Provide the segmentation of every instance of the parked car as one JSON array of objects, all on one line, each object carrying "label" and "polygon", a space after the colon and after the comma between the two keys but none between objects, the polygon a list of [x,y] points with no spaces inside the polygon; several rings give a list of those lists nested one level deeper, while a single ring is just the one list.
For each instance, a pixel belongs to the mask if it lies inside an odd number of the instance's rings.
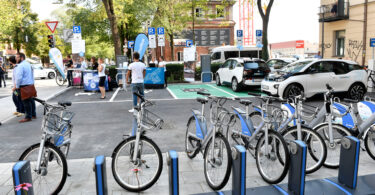
[{"label": "parked car", "polygon": [[[56,73],[54,69],[48,68],[44,68],[41,63],[38,63],[37,61],[30,59],[26,59],[31,65],[33,69],[34,74],[34,78],[41,78],[46,79],[44,78],[53,79],[56,77]],[[8,72],[8,78],[12,78],[13,74],[13,69],[9,69]]]},{"label": "parked car", "polygon": [[223,64],[227,59],[232,58],[239,58],[237,57],[246,58],[254,58],[258,56],[258,51],[260,57],[262,54],[261,48],[253,47],[246,46],[241,49],[241,51],[235,46],[219,46],[221,47],[216,47],[212,49],[210,53],[211,57],[211,63],[219,63]]},{"label": "parked car", "polygon": [[270,67],[271,71],[273,71],[278,70],[291,63],[296,61],[296,59],[294,58],[273,58],[275,59],[270,59],[266,62],[269,67]]},{"label": "parked car", "polygon": [[233,91],[239,91],[242,86],[260,86],[262,81],[267,75],[270,71],[269,67],[266,64],[264,60],[258,59],[252,58],[254,59],[248,58],[230,58],[224,62],[224,64],[220,67],[216,73],[216,85],[221,86],[219,85],[226,84],[231,85]]},{"label": "parked car", "polygon": [[278,96],[284,99],[304,93],[305,97],[312,97],[313,95],[326,92],[326,84],[332,85],[336,92],[345,92],[350,99],[362,99],[365,93],[366,93],[368,76],[364,68],[354,62],[345,60],[330,59],[311,59],[309,60],[304,60],[298,61],[286,66],[276,73],[269,74],[261,83],[261,90],[270,95]]}]

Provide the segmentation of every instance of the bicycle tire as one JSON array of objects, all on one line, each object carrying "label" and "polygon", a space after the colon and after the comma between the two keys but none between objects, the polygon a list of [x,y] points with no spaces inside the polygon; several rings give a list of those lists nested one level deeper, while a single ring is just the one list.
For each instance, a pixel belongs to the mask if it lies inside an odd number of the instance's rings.
[{"label": "bicycle tire", "polygon": [[[134,192],[140,192],[146,190],[156,183],[156,182],[159,178],[161,174],[163,165],[163,161],[161,152],[159,148],[152,140],[147,137],[142,135],[140,138],[140,142],[144,143],[148,143],[154,150],[156,153],[158,160],[158,164],[157,169],[155,173],[156,173],[150,181],[144,184],[140,187],[140,186],[137,187],[133,187],[123,182],[123,181],[119,175],[117,168],[117,161],[119,157],[119,155],[124,146],[130,142],[135,141],[136,137],[134,136],[128,138],[119,143],[115,149],[112,154],[112,171],[115,181],[123,188],[129,191]],[[132,152],[131,150],[130,153]]]},{"label": "bicycle tire", "polygon": [[[301,129],[301,133],[303,137],[303,140],[307,146],[310,156],[314,156],[312,153],[313,149],[311,146],[312,145],[311,136],[307,137],[307,139],[305,135],[313,135],[317,140],[321,146],[321,153],[320,158],[315,158],[319,160],[316,160],[312,157],[313,161],[317,161],[312,167],[308,165],[312,162],[308,156],[307,154],[306,159],[306,174],[308,174],[312,173],[316,171],[321,167],[322,167],[327,157],[327,150],[326,145],[322,137],[317,133],[310,128],[302,125]],[[290,140],[286,139],[286,135],[291,134],[294,138],[293,140],[297,140],[297,126],[292,126],[294,127],[290,127],[283,132],[282,131],[282,135],[287,143],[292,140]]]},{"label": "bicycle tire", "polygon": [[219,190],[223,188],[227,183],[229,179],[231,171],[232,165],[232,159],[231,150],[228,142],[222,134],[218,132],[215,136],[215,140],[217,139],[221,140],[224,145],[225,146],[228,160],[227,161],[227,165],[224,176],[222,181],[215,185],[215,184],[211,182],[211,178],[207,170],[208,163],[208,159],[209,160],[207,156],[211,150],[211,148],[210,147],[213,141],[210,139],[205,148],[204,155],[204,172],[206,180],[211,189],[215,190]]},{"label": "bicycle tire", "polygon": [[200,142],[197,143],[195,143],[199,145],[195,147],[192,146],[192,147],[192,149],[188,148],[189,146],[188,147],[189,141],[191,145],[192,145],[194,144],[190,142],[192,141],[188,139],[189,130],[190,126],[194,132],[190,132],[193,133],[197,132],[196,131],[196,120],[194,116],[191,116],[188,121],[187,126],[185,137],[185,151],[188,157],[188,158],[192,159],[196,157],[196,156],[199,152],[200,151],[196,148],[199,147]]},{"label": "bicycle tire", "polygon": [[[38,182],[34,182],[39,180],[34,178],[32,173],[32,180],[34,181],[33,185],[33,189],[35,194],[42,194],[40,195],[47,194],[58,194],[62,189],[66,181],[68,169],[66,159],[62,152],[55,146],[54,145],[49,143],[50,142],[46,142],[44,148],[52,151],[54,155],[53,158],[57,158],[55,156],[56,154],[61,161],[63,170],[62,175],[62,177],[59,183],[56,188],[51,190],[53,192],[43,193],[40,191],[38,191]],[[27,160],[27,157],[34,151],[38,152],[40,147],[40,143],[38,143],[31,146],[25,150],[22,154],[19,159],[20,161],[25,160]],[[54,159],[49,158],[49,163]],[[47,189],[51,189],[51,186],[47,186]],[[31,167],[31,171],[35,170],[35,169]],[[51,172],[52,171],[48,171],[47,174]],[[34,162],[30,162],[31,165]],[[40,182],[43,179],[39,179]],[[40,174],[35,173],[38,175]],[[39,176],[42,177],[44,176]]]},{"label": "bicycle tire", "polygon": [[[375,160],[375,132],[370,126],[370,131],[369,129],[364,140],[365,142],[365,147],[367,152],[372,159]],[[370,143],[372,143],[372,146],[370,146]],[[369,136],[372,136],[370,139]]]},{"label": "bicycle tire", "polygon": [[55,76],[55,80],[57,84],[57,85],[61,86],[65,84],[66,80],[67,79],[64,79],[60,73],[57,73],[56,78]]},{"label": "bicycle tire", "polygon": [[[334,135],[342,135],[342,137],[335,139],[339,141],[338,142],[331,146],[329,143],[329,138],[328,131],[325,129],[328,129],[328,123],[324,123],[314,127],[314,129],[313,130],[319,134],[323,139],[324,140],[327,147],[327,157],[323,165],[324,166],[328,168],[332,168],[334,169],[339,168],[340,159],[341,143],[341,139],[346,136],[351,136],[352,134],[351,133],[346,127],[339,124],[332,124],[332,132],[335,138],[336,136]],[[310,153],[310,155],[315,159],[313,160],[318,160],[318,158],[313,154],[315,153]],[[334,155],[333,152],[336,148],[337,152],[338,155]],[[331,160],[335,157],[339,158],[335,160]]]},{"label": "bicycle tire", "polygon": [[[276,149],[277,151],[275,155],[278,159],[277,161],[279,161],[282,167],[282,169],[281,174],[277,177],[273,179],[270,179],[264,172],[261,166],[260,160],[259,157],[259,151],[261,151],[262,143],[265,138],[265,133],[262,133],[262,134],[259,139],[256,146],[255,153],[256,163],[258,171],[261,176],[267,183],[271,184],[275,184],[281,182],[286,176],[289,169],[290,159],[289,150],[286,142],[282,136],[277,132],[273,131],[269,131],[268,134],[269,137],[275,136],[280,143],[276,145]],[[284,154],[285,160],[281,160],[280,153],[280,148],[282,147]]]}]

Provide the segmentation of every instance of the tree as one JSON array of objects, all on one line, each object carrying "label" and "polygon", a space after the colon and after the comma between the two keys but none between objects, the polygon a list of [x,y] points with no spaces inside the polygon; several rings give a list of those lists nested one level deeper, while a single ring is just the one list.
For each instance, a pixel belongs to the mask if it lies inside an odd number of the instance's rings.
[{"label": "tree", "polygon": [[257,0],[257,6],[259,11],[262,18],[263,24],[263,33],[262,42],[263,46],[262,51],[262,57],[264,60],[268,60],[269,59],[268,50],[268,26],[271,9],[273,4],[274,0],[269,0],[269,3],[267,4],[262,4],[262,0]]},{"label": "tree", "polygon": [[121,49],[121,45],[120,36],[117,24],[116,16],[114,11],[113,0],[102,0],[103,3],[109,20],[112,33],[112,36],[114,44],[115,51],[115,55],[120,55],[122,54]]}]

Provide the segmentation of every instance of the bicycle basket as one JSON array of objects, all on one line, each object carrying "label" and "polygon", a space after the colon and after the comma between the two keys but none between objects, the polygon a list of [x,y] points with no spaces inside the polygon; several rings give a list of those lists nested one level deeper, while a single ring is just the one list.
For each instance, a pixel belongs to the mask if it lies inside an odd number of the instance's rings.
[{"label": "bicycle basket", "polygon": [[145,125],[148,130],[156,130],[161,129],[164,123],[163,119],[162,119],[157,115],[146,109],[143,109],[143,115],[141,121],[142,124]]},{"label": "bicycle basket", "polygon": [[60,110],[58,111],[54,111],[47,113],[44,117],[44,121],[43,128],[46,133],[50,134],[59,135],[65,134],[69,133],[65,131],[62,133],[62,131],[75,115],[74,113],[66,110]]}]

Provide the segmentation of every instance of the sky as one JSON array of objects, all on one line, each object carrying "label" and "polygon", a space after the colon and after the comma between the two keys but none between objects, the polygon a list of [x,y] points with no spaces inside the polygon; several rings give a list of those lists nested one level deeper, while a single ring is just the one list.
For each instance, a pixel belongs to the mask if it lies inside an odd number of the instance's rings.
[{"label": "sky", "polygon": [[[269,43],[274,43],[286,41],[300,40],[304,40],[312,42],[319,42],[319,36],[318,9],[320,2],[319,0],[275,0],[271,12],[269,27]],[[31,9],[38,14],[40,20],[54,20],[50,14],[56,9],[59,9],[62,5],[51,4],[58,0],[31,0]],[[256,13],[254,28],[254,30],[262,28],[262,22],[258,13]],[[233,9],[234,11],[234,20],[238,22],[238,7],[236,4]],[[238,29],[237,25],[235,28]]]}]

